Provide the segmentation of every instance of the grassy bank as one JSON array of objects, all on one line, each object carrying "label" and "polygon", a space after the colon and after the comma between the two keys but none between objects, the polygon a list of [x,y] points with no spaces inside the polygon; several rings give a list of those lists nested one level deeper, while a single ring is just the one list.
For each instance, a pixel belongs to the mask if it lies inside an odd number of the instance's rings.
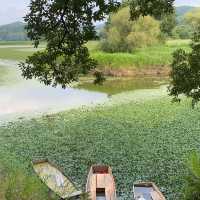
[{"label": "grassy bank", "polygon": [[186,173],[186,169],[184,164],[186,156],[193,150],[199,151],[200,138],[199,134],[200,126],[199,120],[200,116],[199,112],[199,108],[192,110],[189,101],[184,101],[180,104],[171,104],[170,99],[165,96],[160,90],[146,90],[142,92],[128,93],[120,96],[116,96],[117,102],[111,106],[104,106],[91,109],[77,110],[44,117],[39,119],[33,119],[28,121],[14,122],[0,128],[0,153],[6,152],[15,153],[22,162],[26,161],[31,162],[32,159],[48,158],[54,162],[63,169],[66,174],[71,177],[78,186],[84,189],[87,173],[90,166],[95,163],[103,163],[112,166],[117,185],[118,195],[127,200],[131,198],[132,185],[135,180],[148,180],[155,181],[168,198],[169,200],[182,199],[181,196],[184,184],[183,178]]},{"label": "grassy bank", "polygon": [[30,163],[26,163],[24,162],[22,166],[22,164],[14,154],[7,154],[7,152],[0,152],[0,158],[1,156],[0,163],[0,199],[3,200],[25,199],[28,200],[55,200],[59,199],[55,196],[57,195],[52,195],[52,198],[49,198],[48,192],[48,188],[44,185],[32,171],[29,166],[30,166]]},{"label": "grassy bank", "polygon": [[[127,69],[131,70],[146,69],[161,67],[168,65],[172,62],[172,54],[176,49],[181,48],[186,49],[184,50],[189,50],[189,40],[171,40],[162,45],[144,48],[134,50],[132,53],[106,53],[99,50],[99,41],[92,41],[87,44],[90,51],[92,57],[97,60],[99,64],[99,68],[106,70],[110,69],[111,70]],[[0,44],[0,57],[1,59],[24,60],[25,58],[33,53],[34,49],[32,49],[29,42],[20,43],[20,42],[7,43],[7,47],[2,41]],[[44,47],[44,42],[41,46]]]},{"label": "grassy bank", "polygon": [[98,50],[98,42],[91,42],[87,45],[91,50],[91,54],[93,58],[97,60],[99,63],[100,67],[107,68],[117,69],[122,68],[130,68],[135,69],[150,68],[158,66],[163,66],[171,64],[172,60],[172,53],[177,49],[182,48],[188,51],[190,50],[189,43],[191,42],[188,40],[171,40],[166,42],[166,44],[158,45],[156,46],[143,48],[134,50],[132,53],[106,53]]}]

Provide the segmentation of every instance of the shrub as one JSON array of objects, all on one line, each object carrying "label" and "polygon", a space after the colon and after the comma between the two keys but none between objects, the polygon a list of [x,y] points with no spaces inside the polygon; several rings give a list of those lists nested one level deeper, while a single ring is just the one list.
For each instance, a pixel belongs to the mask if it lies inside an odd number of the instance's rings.
[{"label": "shrub", "polygon": [[24,173],[23,172],[23,171],[18,170],[18,171],[10,173],[5,179],[6,180],[5,195],[5,199],[8,200],[42,200],[47,199],[48,196],[46,191],[42,185],[38,179],[37,181],[37,177],[29,176]]},{"label": "shrub", "polygon": [[149,16],[144,17],[140,17],[137,21],[130,21],[129,7],[124,7],[116,13],[110,16],[108,25],[107,26],[104,30],[102,35],[104,36],[101,43],[101,48],[103,51],[110,52],[130,52],[134,50],[134,48],[140,47],[144,47],[152,45],[157,43],[161,41],[160,35],[161,35],[160,27],[160,23],[156,20],[153,18]]},{"label": "shrub", "polygon": [[164,37],[168,38],[166,37],[172,37],[172,32],[176,25],[177,24],[176,19],[175,13],[167,15],[165,15],[163,16],[161,20],[160,27],[161,31],[164,36]]},{"label": "shrub", "polygon": [[129,49],[140,47],[144,47],[153,45],[154,44],[158,43],[160,35],[160,32],[159,23],[151,17],[149,16],[145,17],[142,17],[137,20],[132,28],[132,30],[126,38]]},{"label": "shrub", "polygon": [[197,153],[193,153],[190,157],[188,164],[189,174],[186,178],[187,183],[185,191],[185,200],[200,200],[200,159]]},{"label": "shrub", "polygon": [[55,200],[56,196],[55,195],[49,196],[48,191],[48,190],[44,184],[40,181],[38,177],[31,174],[24,169],[21,168],[14,163],[5,163],[1,161],[0,164],[0,200],[51,200]]}]

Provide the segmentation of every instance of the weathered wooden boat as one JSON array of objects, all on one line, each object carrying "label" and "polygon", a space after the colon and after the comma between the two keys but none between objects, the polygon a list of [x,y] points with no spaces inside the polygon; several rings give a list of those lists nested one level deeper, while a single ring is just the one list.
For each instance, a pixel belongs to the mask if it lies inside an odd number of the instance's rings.
[{"label": "weathered wooden boat", "polygon": [[116,190],[114,178],[112,174],[112,170],[109,166],[99,165],[93,165],[90,169],[87,180],[86,189],[86,193],[87,191],[90,195],[90,199],[93,200],[116,200],[117,196],[116,195]]},{"label": "weathered wooden boat", "polygon": [[81,191],[78,191],[78,190],[69,178],[62,173],[60,169],[59,169],[52,163],[47,160],[38,160],[40,161],[35,161],[33,162],[33,166],[34,170],[41,180],[48,186],[50,190],[54,192],[62,199],[67,199],[71,198],[76,199],[77,196],[77,198],[81,195]]},{"label": "weathered wooden boat", "polygon": [[152,182],[142,182],[140,183],[135,183],[133,187],[134,200],[166,200],[162,193],[160,191],[158,187]]}]

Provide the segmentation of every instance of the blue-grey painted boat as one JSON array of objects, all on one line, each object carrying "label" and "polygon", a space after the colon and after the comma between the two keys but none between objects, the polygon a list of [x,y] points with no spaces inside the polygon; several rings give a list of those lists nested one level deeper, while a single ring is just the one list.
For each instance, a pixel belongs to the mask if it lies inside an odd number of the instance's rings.
[{"label": "blue-grey painted boat", "polygon": [[141,182],[139,183],[135,183],[133,187],[133,199],[136,200],[166,200],[166,199],[163,194],[162,194],[157,186],[152,182]]}]

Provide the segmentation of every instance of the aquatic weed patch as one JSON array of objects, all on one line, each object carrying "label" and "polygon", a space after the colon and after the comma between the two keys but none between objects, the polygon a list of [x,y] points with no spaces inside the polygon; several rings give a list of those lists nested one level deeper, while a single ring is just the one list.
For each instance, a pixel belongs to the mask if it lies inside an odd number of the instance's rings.
[{"label": "aquatic weed patch", "polygon": [[139,180],[148,180],[155,181],[170,200],[181,199],[181,195],[184,184],[184,175],[187,173],[184,161],[189,152],[200,149],[200,117],[199,108],[192,110],[191,106],[189,101],[185,101],[180,104],[171,104],[170,99],[165,97],[158,99],[152,99],[148,101],[132,102],[117,105],[101,107],[87,110],[74,110],[70,112],[62,113],[33,120],[11,123],[7,126],[0,128],[0,152],[14,152],[23,160],[29,162],[34,159],[44,158],[48,158],[61,167],[68,176],[72,177],[73,181],[84,190],[86,178],[90,165],[97,163],[109,164],[113,169],[113,173],[116,179],[118,195],[123,199],[130,199],[132,195],[132,186],[134,181]]}]

